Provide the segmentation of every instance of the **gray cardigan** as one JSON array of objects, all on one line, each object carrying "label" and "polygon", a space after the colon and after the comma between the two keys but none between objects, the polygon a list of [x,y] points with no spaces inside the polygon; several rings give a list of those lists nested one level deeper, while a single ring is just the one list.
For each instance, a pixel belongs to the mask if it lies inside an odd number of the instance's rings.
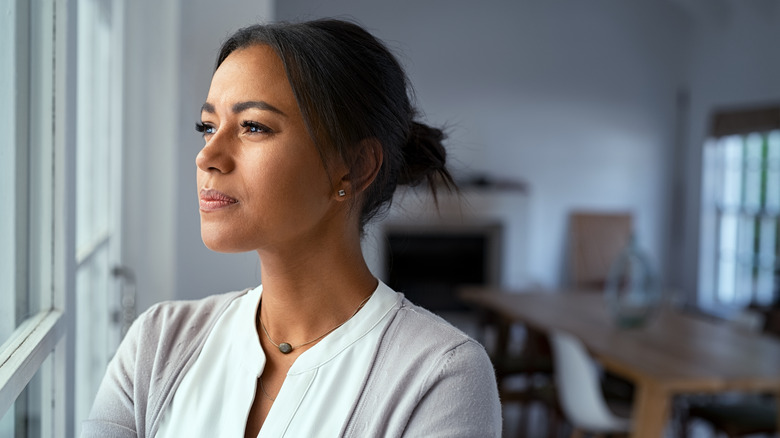
[{"label": "gray cardigan", "polygon": [[[383,334],[368,374],[340,436],[349,437],[501,437],[501,409],[492,365],[482,346],[436,316],[404,299],[400,304]],[[133,325],[108,367],[88,420],[82,424],[82,437],[154,438],[161,419],[183,377],[196,359],[213,326],[231,302],[247,292],[246,291],[213,296],[197,301],[159,303],[143,313]]]}]

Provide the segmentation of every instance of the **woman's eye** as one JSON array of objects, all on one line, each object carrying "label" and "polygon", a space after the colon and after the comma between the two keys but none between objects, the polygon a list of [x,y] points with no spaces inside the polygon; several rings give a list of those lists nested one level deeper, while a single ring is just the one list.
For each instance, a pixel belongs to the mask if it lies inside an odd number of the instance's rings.
[{"label": "woman's eye", "polygon": [[200,122],[196,122],[196,128],[195,126],[196,131],[201,133],[204,136],[213,134],[216,132],[216,128],[213,125],[205,123]]},{"label": "woman's eye", "polygon": [[240,126],[244,128],[251,133],[265,133],[267,134],[272,133],[272,130],[266,126],[256,122],[252,121],[243,121]]}]

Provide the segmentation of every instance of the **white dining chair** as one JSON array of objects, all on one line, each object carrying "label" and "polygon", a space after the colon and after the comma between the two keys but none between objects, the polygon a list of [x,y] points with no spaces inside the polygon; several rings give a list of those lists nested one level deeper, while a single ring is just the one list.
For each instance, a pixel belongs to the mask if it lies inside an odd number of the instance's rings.
[{"label": "white dining chair", "polygon": [[596,434],[628,433],[631,429],[630,419],[620,417],[614,414],[608,406],[601,389],[599,372],[592,359],[579,339],[567,333],[560,331],[550,332],[550,340],[554,358],[555,380],[560,404],[565,415],[574,428],[572,436],[579,436],[584,432]]}]

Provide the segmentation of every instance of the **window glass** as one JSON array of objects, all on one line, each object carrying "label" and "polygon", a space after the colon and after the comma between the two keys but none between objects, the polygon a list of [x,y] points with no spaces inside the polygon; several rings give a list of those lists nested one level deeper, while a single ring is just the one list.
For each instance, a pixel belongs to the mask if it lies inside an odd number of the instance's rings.
[{"label": "window glass", "polygon": [[0,62],[0,120],[4,121],[4,140],[0,149],[0,201],[4,211],[0,216],[0,241],[7,243],[0,246],[0,343],[7,340],[16,327],[29,317],[51,305],[51,253],[52,231],[51,221],[53,168],[52,164],[53,118],[52,110],[53,90],[53,31],[54,8],[53,1],[26,2],[19,1],[10,3],[0,18],[0,51],[14,62]]},{"label": "window glass", "polygon": [[0,247],[0,352],[5,360],[0,361],[0,372],[3,376],[3,395],[0,399],[0,437],[24,437],[51,436],[53,412],[53,346],[62,335],[62,306],[57,310],[53,309],[55,287],[53,280],[55,253],[54,231],[55,129],[54,108],[55,56],[55,0],[40,0],[33,2],[16,0],[3,3],[0,19],[0,48],[4,61],[0,65],[0,119],[4,123],[3,140],[0,145],[0,239],[3,243]]},{"label": "window glass", "polygon": [[45,409],[52,404],[44,401],[50,399],[52,381],[51,380],[53,359],[51,355],[44,363],[9,410],[0,419],[0,437],[29,438],[35,438],[43,436],[49,422],[50,412]]},{"label": "window glass", "polygon": [[77,424],[86,419],[107,365],[119,345],[123,321],[121,269],[120,220],[121,193],[122,95],[122,45],[121,30],[123,1],[85,0],[78,4],[78,57],[76,179],[76,314],[91,316],[76,320],[75,388],[74,415]]},{"label": "window glass", "polygon": [[24,294],[25,287],[24,278],[21,274],[26,271],[26,258],[24,254],[26,246],[26,229],[27,209],[23,202],[26,195],[26,146],[25,142],[24,114],[28,99],[26,88],[28,66],[25,60],[28,49],[28,40],[23,34],[29,23],[24,5],[8,5],[12,10],[12,14],[0,14],[0,33],[0,52],[15,62],[0,62],[0,120],[5,120],[7,140],[0,145],[0,188],[0,205],[4,206],[3,214],[0,214],[0,240],[9,244],[0,246],[0,343],[6,340],[17,326],[20,317],[24,317],[28,312]]},{"label": "window glass", "polygon": [[708,160],[711,168],[707,170],[709,177],[703,189],[710,192],[711,204],[705,206],[705,211],[712,211],[715,241],[714,259],[715,263],[714,299],[718,303],[741,306],[752,305],[770,305],[780,299],[780,130],[775,130],[723,137],[708,143],[706,153],[714,159]]},{"label": "window glass", "polygon": [[[77,435],[107,364],[121,339],[122,325],[133,314],[120,306],[121,278],[132,278],[132,272],[120,266],[121,190],[123,49],[122,30],[124,4],[123,0],[86,0],[75,2],[60,0],[11,0],[3,3],[0,19],[0,51],[9,62],[0,62],[0,118],[4,123],[3,140],[0,144],[0,231],[0,309],[0,350],[12,359],[0,362],[0,374],[11,376],[0,400],[0,437],[24,437]],[[67,330],[69,353],[52,349]],[[72,326],[64,320],[74,313],[88,316]],[[75,366],[65,368],[65,357]],[[76,388],[65,395],[65,387]],[[74,39],[78,50],[72,52]]]}]

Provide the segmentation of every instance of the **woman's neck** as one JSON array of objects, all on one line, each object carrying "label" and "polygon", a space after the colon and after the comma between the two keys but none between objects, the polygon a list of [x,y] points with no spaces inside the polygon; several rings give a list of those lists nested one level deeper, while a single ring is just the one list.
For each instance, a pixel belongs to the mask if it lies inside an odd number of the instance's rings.
[{"label": "woman's neck", "polygon": [[363,257],[358,238],[357,242],[343,245],[333,242],[327,245],[311,245],[304,251],[259,251],[263,289],[260,313],[265,328],[276,343],[287,342],[293,345],[307,342],[343,323],[353,315],[360,304],[377,288],[377,281],[370,272]]}]

